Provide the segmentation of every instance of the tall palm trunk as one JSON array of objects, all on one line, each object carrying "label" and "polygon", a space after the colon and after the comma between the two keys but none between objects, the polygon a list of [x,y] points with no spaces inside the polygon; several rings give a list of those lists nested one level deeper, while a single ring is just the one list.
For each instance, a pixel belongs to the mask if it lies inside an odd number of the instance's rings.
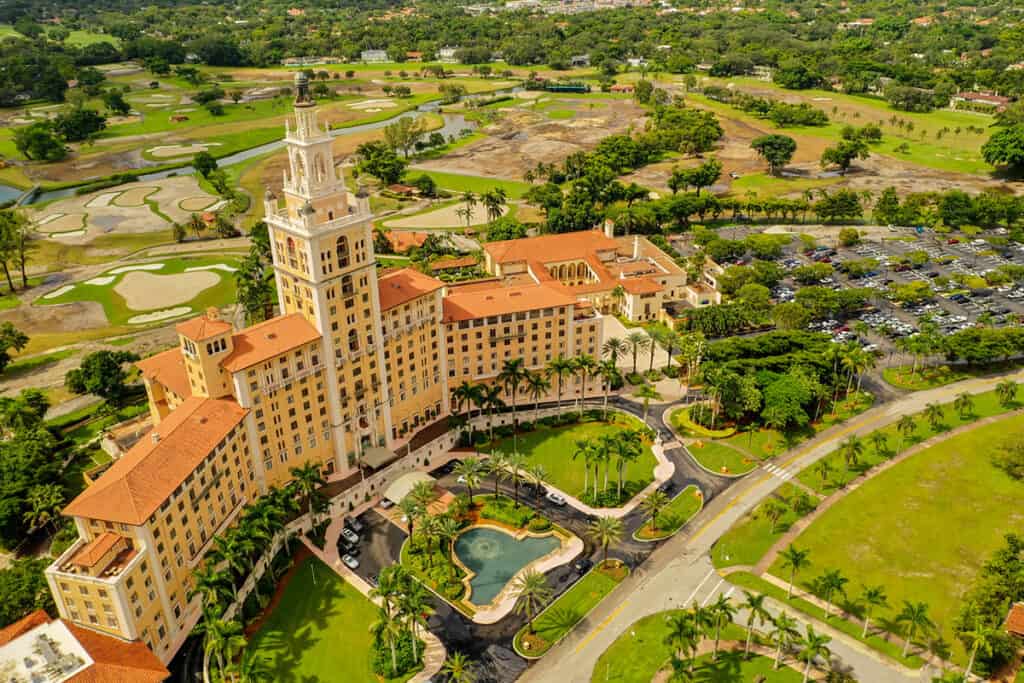
[{"label": "tall palm trunk", "polygon": [[777,670],[781,662],[783,642],[782,638],[780,638],[777,644],[777,646],[773,666],[773,670]]}]

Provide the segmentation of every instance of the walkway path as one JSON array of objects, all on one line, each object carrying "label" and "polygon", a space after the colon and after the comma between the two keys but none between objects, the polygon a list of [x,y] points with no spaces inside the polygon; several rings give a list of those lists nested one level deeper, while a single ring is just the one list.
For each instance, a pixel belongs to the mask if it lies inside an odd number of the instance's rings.
[{"label": "walkway path", "polygon": [[[612,642],[640,617],[672,607],[687,605],[702,592],[719,592],[726,583],[714,570],[707,555],[712,546],[732,525],[783,484],[783,480],[764,469],[758,469],[709,502],[702,513],[681,533],[658,548],[644,565],[615,589],[582,624],[527,672],[522,680],[539,682],[557,680],[567,683],[589,682],[597,659]],[[899,419],[901,415],[920,411],[931,401],[947,402],[963,391],[974,393],[990,390],[1006,376],[1019,381],[1024,379],[1024,370],[1008,375],[971,379],[939,388],[907,395],[888,403],[874,407],[847,422],[828,429],[794,450],[773,459],[775,464],[790,471],[797,471],[810,466],[833,451],[837,441],[852,433],[863,435]],[[832,645],[835,653],[856,672],[860,680],[876,683],[906,683],[909,679],[930,680],[928,666],[910,676],[894,668],[865,646],[844,636],[837,636]]]}]

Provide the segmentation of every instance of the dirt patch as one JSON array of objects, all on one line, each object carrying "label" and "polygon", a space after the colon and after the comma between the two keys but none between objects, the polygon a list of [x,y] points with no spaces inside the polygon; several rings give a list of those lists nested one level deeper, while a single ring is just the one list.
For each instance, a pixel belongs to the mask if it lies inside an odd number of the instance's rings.
[{"label": "dirt patch", "polygon": [[[458,213],[467,205],[463,202],[459,202],[433,211],[388,222],[387,226],[393,228],[436,228],[460,226],[466,224],[466,219]],[[472,208],[469,225],[482,225],[489,221],[486,209],[478,204]],[[502,207],[502,215],[507,214],[508,208]]]},{"label": "dirt patch", "polygon": [[0,322],[10,322],[30,336],[37,334],[49,334],[57,330],[64,332],[74,332],[106,327],[108,322],[101,303],[95,302],[75,302],[66,304],[39,306],[22,305],[16,309],[0,314]]},{"label": "dirt patch", "polygon": [[114,199],[113,203],[118,206],[127,207],[132,207],[141,206],[145,203],[145,199],[151,194],[158,191],[159,188],[150,186],[148,187],[134,187],[122,193]]},{"label": "dirt patch", "polygon": [[189,302],[203,291],[218,284],[221,276],[209,271],[196,271],[171,275],[158,275],[142,271],[134,271],[125,275],[113,290],[124,299],[128,308],[135,311],[145,311],[154,309],[171,307]]},{"label": "dirt patch", "polygon": [[190,197],[182,200],[179,204],[180,208],[187,211],[200,211],[205,209],[212,205],[216,200],[212,197]]},{"label": "dirt patch", "polygon": [[202,151],[206,151],[210,148],[221,143],[192,143],[188,144],[165,145],[153,147],[147,150],[147,153],[155,158],[171,158],[192,155]]},{"label": "dirt patch", "polygon": [[83,213],[72,213],[70,214],[52,214],[37,223],[36,229],[40,232],[46,234],[69,232],[82,229],[87,215]]}]

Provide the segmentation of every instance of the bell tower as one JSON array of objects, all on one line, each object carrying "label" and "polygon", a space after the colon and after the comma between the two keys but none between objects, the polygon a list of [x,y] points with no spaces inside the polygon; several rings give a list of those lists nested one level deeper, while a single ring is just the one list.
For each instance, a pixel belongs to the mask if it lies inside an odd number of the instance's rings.
[{"label": "bell tower", "polygon": [[360,454],[370,447],[389,445],[392,438],[391,414],[385,371],[382,322],[368,198],[361,193],[351,198],[334,161],[329,130],[319,122],[306,74],[299,72],[295,78],[294,122],[287,122],[285,140],[289,163],[283,178],[283,204],[270,190],[266,193],[265,204],[279,303],[283,314],[300,313],[320,332],[326,365],[323,382],[328,399],[335,450],[335,472],[345,477],[356,469]]}]

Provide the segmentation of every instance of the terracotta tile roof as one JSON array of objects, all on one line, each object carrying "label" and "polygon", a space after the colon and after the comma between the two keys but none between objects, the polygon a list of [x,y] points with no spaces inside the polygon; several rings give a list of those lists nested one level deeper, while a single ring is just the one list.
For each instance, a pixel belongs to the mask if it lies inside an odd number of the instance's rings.
[{"label": "terracotta tile roof", "polygon": [[182,398],[190,397],[192,392],[185,367],[184,359],[180,348],[176,347],[142,360],[136,363],[145,378],[159,383],[166,387]]},{"label": "terracotta tile roof", "polygon": [[237,333],[233,337],[233,352],[221,361],[221,365],[232,373],[253,366],[280,355],[300,346],[320,339],[321,335],[300,313],[295,313],[276,317]]},{"label": "terracotta tile roof", "polygon": [[1017,636],[1024,637],[1024,603],[1016,603],[1011,607],[1004,623],[1004,629],[1009,633]]},{"label": "terracotta tile roof", "polygon": [[378,291],[381,310],[387,310],[403,304],[444,287],[444,283],[411,268],[404,268],[384,275],[378,279]]},{"label": "terracotta tile roof", "polygon": [[663,286],[653,280],[645,278],[623,279],[619,282],[627,292],[631,294],[646,294],[658,292],[662,290]]},{"label": "terracotta tile roof", "polygon": [[413,248],[422,246],[428,237],[428,233],[424,232],[410,231],[403,231],[389,230],[385,235],[395,253],[402,254]]},{"label": "terracotta tile roof", "polygon": [[575,298],[548,285],[527,285],[507,287],[499,285],[488,289],[472,291],[451,291],[443,301],[444,322],[452,322],[509,313],[561,306],[567,306],[575,303]]},{"label": "terracotta tile roof", "polygon": [[40,625],[47,623],[51,620],[50,616],[43,610],[39,609],[29,614],[15,622],[1,629],[0,630],[0,647],[9,643]]},{"label": "terracotta tile roof", "polygon": [[65,626],[88,653],[93,660],[93,665],[68,679],[67,683],[124,683],[128,681],[132,683],[159,683],[170,677],[170,673],[166,668],[144,643],[137,641],[126,642],[64,621]]},{"label": "terracotta tile roof", "polygon": [[94,566],[120,542],[124,542],[124,538],[112,532],[107,531],[97,536],[79,550],[70,561],[77,566],[90,568]]},{"label": "terracotta tile roof", "polygon": [[510,263],[526,261],[537,261],[548,263],[578,259],[598,251],[616,250],[619,246],[617,241],[606,236],[603,232],[596,230],[586,230],[567,233],[493,242],[484,245],[484,249],[496,263]]},{"label": "terracotta tile roof", "polygon": [[141,440],[65,508],[63,514],[132,525],[142,525],[229,432],[241,422],[247,411],[232,400],[192,397],[187,399],[150,432],[150,436]]},{"label": "terracotta tile roof", "polygon": [[200,341],[229,331],[233,328],[229,322],[219,319],[219,315],[214,308],[200,316],[177,324],[175,328],[178,333],[194,341]]},{"label": "terracotta tile roof", "polygon": [[431,270],[436,272],[444,270],[461,268],[466,267],[471,267],[477,265],[477,259],[473,256],[465,256],[461,257],[443,258],[431,263]]}]

